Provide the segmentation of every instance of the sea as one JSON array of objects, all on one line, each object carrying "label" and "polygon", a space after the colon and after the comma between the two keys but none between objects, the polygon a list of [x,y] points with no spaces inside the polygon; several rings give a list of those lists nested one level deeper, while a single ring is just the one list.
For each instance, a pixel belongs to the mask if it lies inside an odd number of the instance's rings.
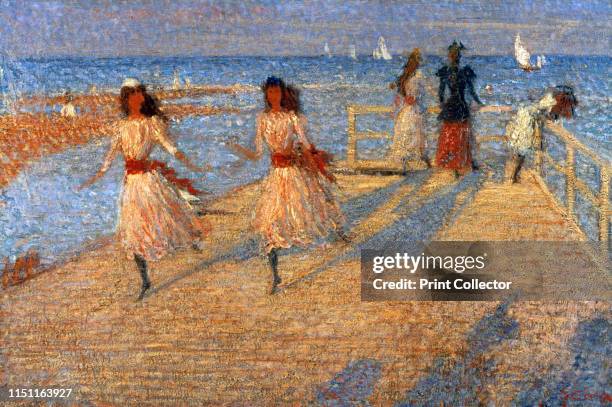
[{"label": "sea", "polygon": [[[256,114],[263,108],[263,96],[258,86],[270,75],[278,76],[300,88],[303,109],[308,121],[308,136],[315,145],[331,152],[340,160],[345,157],[347,145],[347,106],[351,104],[392,105],[394,95],[389,86],[401,71],[406,60],[405,56],[396,56],[391,60],[379,60],[363,55],[354,60],[346,56],[282,57],[132,57],[110,58],[70,57],[29,59],[10,58],[4,55],[1,64],[0,90],[4,96],[0,114],[10,114],[11,102],[16,98],[32,94],[56,95],[69,91],[74,93],[85,92],[93,85],[100,89],[118,89],[124,78],[135,77],[151,87],[172,87],[175,71],[181,79],[199,85],[250,85],[248,90],[234,94],[218,94],[177,100],[172,102],[239,108],[239,113],[191,117],[171,122],[170,131],[178,145],[197,163],[213,165],[214,171],[205,175],[191,173],[162,151],[156,151],[154,156],[166,160],[183,174],[196,179],[196,186],[209,192],[209,200],[237,186],[253,182],[265,176],[269,167],[269,158],[256,162],[245,162],[231,152],[226,144],[231,141],[253,146]],[[98,140],[86,145],[67,149],[29,164],[11,184],[0,190],[0,258],[7,256],[12,259],[32,248],[41,254],[43,264],[51,264],[79,252],[83,247],[113,233],[117,222],[118,204],[124,164],[118,159],[107,175],[89,189],[78,192],[76,187],[97,171],[109,146],[108,140]],[[563,126],[607,161],[611,160],[612,152],[610,116],[611,58],[606,56],[581,56],[547,55],[544,69],[534,72],[521,71],[511,56],[465,56],[461,63],[470,65],[477,74],[476,90],[484,104],[517,106],[537,101],[549,87],[562,84],[573,86],[579,102],[575,118],[563,121]],[[510,115],[506,113],[481,113],[474,116],[473,125],[476,135],[501,135]],[[445,62],[440,56],[425,56],[421,69],[426,79],[426,100],[428,105],[436,105],[438,82],[434,72]],[[368,115],[358,118],[358,130],[392,131],[393,123],[388,115]],[[389,144],[383,140],[365,140],[358,145],[360,157],[368,158],[382,157]],[[578,175],[596,188],[599,170],[578,154],[577,163]],[[425,119],[430,155],[435,151],[438,124],[434,114]],[[506,154],[503,146],[490,145],[492,153]],[[483,153],[479,160],[486,166],[488,155]]]}]

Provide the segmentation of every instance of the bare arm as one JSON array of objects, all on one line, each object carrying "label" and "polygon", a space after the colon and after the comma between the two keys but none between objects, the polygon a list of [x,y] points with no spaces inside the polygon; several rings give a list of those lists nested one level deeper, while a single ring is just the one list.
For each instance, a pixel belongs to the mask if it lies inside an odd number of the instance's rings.
[{"label": "bare arm", "polygon": [[252,150],[245,147],[236,143],[230,143],[229,147],[238,154],[250,160],[258,160],[263,154],[264,134],[264,125],[261,116],[257,116],[257,129],[255,139],[255,150]]},{"label": "bare arm", "polygon": [[105,174],[111,166],[119,151],[120,143],[120,139],[117,133],[113,138],[109,149],[106,155],[103,163],[99,170],[90,178],[82,184],[80,185],[79,190],[87,188],[93,184]]},{"label": "bare arm", "polygon": [[402,102],[401,97],[399,93],[395,93],[397,94],[395,95],[392,107],[393,109],[390,113],[390,117],[393,118],[396,116],[401,106]]},{"label": "bare arm", "polygon": [[306,120],[304,116],[300,116],[294,115],[292,119],[294,130],[298,137],[298,140],[302,143],[305,148],[310,150],[312,147],[312,143],[308,139],[306,135]]},{"label": "bare arm", "polygon": [[207,165],[203,167],[196,165],[181,151],[176,147],[172,140],[168,137],[166,125],[157,117],[154,129],[153,135],[157,142],[169,153],[184,164],[189,170],[196,172],[202,172],[211,171],[211,166]]},{"label": "bare arm", "polygon": [[204,166],[199,166],[193,163],[182,151],[178,150],[177,150],[174,155],[175,158],[182,162],[185,166],[186,167],[192,171],[197,172],[209,172],[213,170],[212,166],[208,164]]}]

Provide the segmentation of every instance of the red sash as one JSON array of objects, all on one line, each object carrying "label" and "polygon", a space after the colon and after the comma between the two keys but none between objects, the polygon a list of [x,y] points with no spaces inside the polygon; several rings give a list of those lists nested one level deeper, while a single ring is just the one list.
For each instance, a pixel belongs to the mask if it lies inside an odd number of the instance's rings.
[{"label": "red sash", "polygon": [[289,154],[279,152],[275,152],[271,154],[271,158],[272,166],[276,168],[284,168],[296,165],[297,161],[297,156],[293,153],[287,153]]},{"label": "red sash", "polygon": [[322,175],[331,182],[337,181],[333,174],[328,172],[327,167],[332,160],[332,155],[323,150],[319,150],[312,146],[310,150],[304,150],[298,155],[293,152],[288,153],[276,152],[272,153],[271,158],[272,166],[276,168],[284,168],[294,166],[298,166]]},{"label": "red sash", "polygon": [[180,189],[186,190],[191,194],[197,196],[203,192],[193,187],[192,181],[187,178],[178,178],[176,171],[165,163],[160,161],[143,159],[144,160],[126,159],[125,161],[126,175],[139,174],[156,170],[170,182]]},{"label": "red sash", "polygon": [[306,168],[310,169],[315,172],[319,173],[326,178],[331,182],[335,182],[336,180],[335,176],[327,171],[327,167],[332,161],[333,156],[326,151],[317,149],[312,145],[310,150],[305,150],[301,156],[302,165]]}]

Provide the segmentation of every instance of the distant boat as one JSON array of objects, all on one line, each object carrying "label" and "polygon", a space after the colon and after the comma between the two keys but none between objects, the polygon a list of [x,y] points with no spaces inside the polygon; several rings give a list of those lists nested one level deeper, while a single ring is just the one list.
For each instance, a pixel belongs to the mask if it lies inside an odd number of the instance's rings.
[{"label": "distant boat", "polygon": [[173,89],[176,90],[180,89],[181,85],[180,84],[180,78],[178,70],[175,70],[174,72],[173,85]]},{"label": "distant boat", "polygon": [[541,55],[536,57],[536,65],[538,68],[542,68],[546,63],[546,59],[545,56]]},{"label": "distant boat", "polygon": [[531,56],[529,52],[525,47],[521,41],[520,35],[518,33],[515,38],[514,46],[515,50],[515,58],[520,68],[526,71],[533,71],[541,69],[545,61],[544,56],[538,56],[537,60],[535,65],[532,65],[530,60]]},{"label": "distant boat", "polygon": [[330,49],[330,48],[327,42],[326,42],[324,46],[324,51],[325,55],[327,55],[329,57],[333,56],[332,55]]},{"label": "distant boat", "polygon": [[357,60],[356,48],[355,45],[350,45],[349,49],[349,53],[350,57],[354,60]]},{"label": "distant boat", "polygon": [[159,66],[155,66],[157,67],[155,68],[153,76],[157,79],[161,78],[161,71]]},{"label": "distant boat", "polygon": [[385,42],[384,37],[380,36],[378,40],[378,46],[373,51],[373,58],[375,59],[379,59],[390,60],[393,58],[392,57],[388,50]]}]

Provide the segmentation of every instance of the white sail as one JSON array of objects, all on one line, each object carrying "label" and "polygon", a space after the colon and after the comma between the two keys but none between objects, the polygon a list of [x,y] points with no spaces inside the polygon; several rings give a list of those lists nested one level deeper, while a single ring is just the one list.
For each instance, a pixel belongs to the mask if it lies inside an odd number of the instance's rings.
[{"label": "white sail", "polygon": [[388,60],[392,59],[392,57],[388,50],[387,49],[385,41],[383,37],[381,37],[383,36],[379,37],[379,47],[383,59]]},{"label": "white sail", "polygon": [[528,68],[531,67],[530,58],[530,53],[525,48],[522,43],[519,34],[517,34],[514,44],[515,52],[515,58],[519,65],[519,66]]},{"label": "white sail", "polygon": [[373,57],[376,59],[381,59],[390,60],[393,58],[392,57],[388,50],[385,42],[384,37],[380,36],[378,40],[378,46],[373,52]]},{"label": "white sail", "polygon": [[327,56],[330,57],[332,56],[328,43],[326,42],[324,46],[324,51]]},{"label": "white sail", "polygon": [[349,50],[349,54],[350,56],[353,60],[357,60],[356,49],[355,45],[350,45]]},{"label": "white sail", "polygon": [[540,55],[539,57],[538,55],[538,60],[540,61],[541,65],[542,66],[546,64],[546,59],[544,55]]},{"label": "white sail", "polygon": [[536,59],[536,67],[541,68],[542,66],[542,60],[541,56],[537,56]]},{"label": "white sail", "polygon": [[180,78],[178,70],[174,70],[173,89],[176,89],[174,90],[180,89]]}]

